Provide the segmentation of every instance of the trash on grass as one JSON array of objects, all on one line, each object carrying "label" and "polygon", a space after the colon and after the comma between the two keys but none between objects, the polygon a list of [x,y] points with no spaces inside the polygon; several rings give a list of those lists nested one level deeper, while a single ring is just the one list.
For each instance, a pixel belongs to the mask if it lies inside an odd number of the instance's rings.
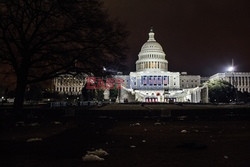
[{"label": "trash on grass", "polygon": [[18,127],[23,126],[25,126],[25,125],[24,121],[19,121],[18,123],[17,121],[15,125]]},{"label": "trash on grass", "polygon": [[141,126],[141,124],[140,123],[136,123],[134,124],[130,124],[130,126]]},{"label": "trash on grass", "polygon": [[102,158],[96,155],[91,154],[87,154],[81,158],[83,159],[81,160],[86,161],[104,161],[104,158]]},{"label": "trash on grass", "polygon": [[63,124],[59,121],[54,121],[53,124],[56,125],[60,125]]},{"label": "trash on grass", "polygon": [[181,130],[181,133],[187,133],[187,130]]},{"label": "trash on grass", "polygon": [[156,125],[161,125],[161,123],[160,122],[157,122],[153,124],[155,125],[158,126]]},{"label": "trash on grass", "polygon": [[183,116],[185,115],[177,117],[177,119],[182,121],[186,119],[187,117],[188,116]]},{"label": "trash on grass", "polygon": [[101,157],[106,156],[108,155],[107,151],[106,151],[102,149],[97,149],[94,151],[87,151],[87,154],[91,154],[96,155]]},{"label": "trash on grass", "polygon": [[42,141],[42,138],[30,138],[25,141],[27,142],[33,142]]},{"label": "trash on grass", "polygon": [[41,125],[40,124],[36,122],[35,123],[31,123],[27,125],[30,126],[32,126],[33,127]]}]

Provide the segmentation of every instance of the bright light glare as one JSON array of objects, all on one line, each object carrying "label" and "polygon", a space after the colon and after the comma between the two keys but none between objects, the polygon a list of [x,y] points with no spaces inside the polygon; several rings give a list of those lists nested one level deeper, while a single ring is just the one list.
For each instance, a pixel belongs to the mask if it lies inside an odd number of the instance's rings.
[{"label": "bright light glare", "polygon": [[232,66],[231,65],[228,69],[228,71],[231,71],[229,72],[234,71],[234,67]]}]

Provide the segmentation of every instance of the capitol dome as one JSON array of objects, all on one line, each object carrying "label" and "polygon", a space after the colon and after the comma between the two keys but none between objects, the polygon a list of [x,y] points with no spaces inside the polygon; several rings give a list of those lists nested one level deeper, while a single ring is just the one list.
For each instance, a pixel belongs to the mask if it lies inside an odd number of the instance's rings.
[{"label": "capitol dome", "polygon": [[165,54],[163,50],[161,45],[155,40],[154,35],[153,29],[151,27],[149,34],[149,38],[146,43],[142,46],[141,50],[138,56],[139,58],[140,59],[136,61],[136,71],[168,71],[168,62],[165,58],[166,55]]}]

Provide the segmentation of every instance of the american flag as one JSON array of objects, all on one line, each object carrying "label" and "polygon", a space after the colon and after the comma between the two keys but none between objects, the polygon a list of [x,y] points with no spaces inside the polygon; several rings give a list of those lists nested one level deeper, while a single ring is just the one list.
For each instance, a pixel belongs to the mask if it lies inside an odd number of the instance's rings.
[{"label": "american flag", "polygon": [[143,84],[147,84],[147,78],[145,77],[143,77]]},{"label": "american flag", "polygon": [[157,77],[154,77],[154,84],[157,84]]},{"label": "american flag", "polygon": [[162,84],[162,77],[158,77],[158,84]]},{"label": "american flag", "polygon": [[166,76],[164,76],[164,84],[168,84],[168,77]]},{"label": "american flag", "polygon": [[149,83],[152,84],[153,84],[153,77],[150,76],[149,79]]}]

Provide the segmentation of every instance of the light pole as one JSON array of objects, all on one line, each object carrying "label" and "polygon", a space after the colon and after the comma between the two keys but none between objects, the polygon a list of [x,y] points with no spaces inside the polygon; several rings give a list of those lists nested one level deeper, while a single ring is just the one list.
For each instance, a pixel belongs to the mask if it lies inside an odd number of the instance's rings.
[{"label": "light pole", "polygon": [[232,65],[229,67],[228,67],[227,71],[232,73],[232,83],[234,84],[232,84],[234,88],[236,97],[235,101],[236,99],[236,103],[238,101],[237,88],[237,84],[235,83],[234,72],[235,71],[234,62],[232,58]]}]

